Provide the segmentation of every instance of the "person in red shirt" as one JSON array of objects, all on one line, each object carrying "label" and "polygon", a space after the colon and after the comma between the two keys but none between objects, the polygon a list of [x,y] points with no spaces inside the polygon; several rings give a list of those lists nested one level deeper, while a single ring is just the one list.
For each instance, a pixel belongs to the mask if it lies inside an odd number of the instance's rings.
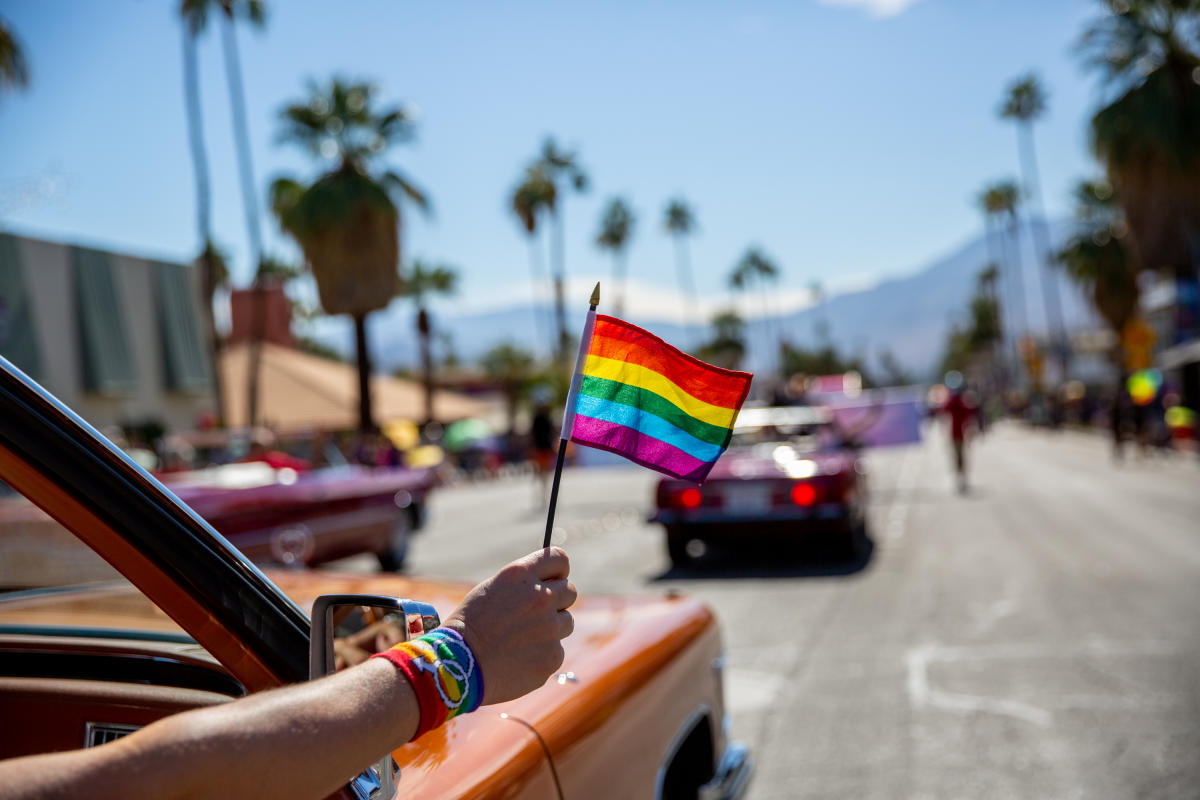
[{"label": "person in red shirt", "polygon": [[962,377],[956,373],[951,373],[946,380],[946,385],[950,392],[950,396],[938,411],[947,415],[950,421],[950,436],[955,458],[955,464],[959,492],[966,493],[968,486],[966,472],[965,450],[966,432],[969,423],[977,420],[978,410],[978,403],[972,392],[966,391]]}]

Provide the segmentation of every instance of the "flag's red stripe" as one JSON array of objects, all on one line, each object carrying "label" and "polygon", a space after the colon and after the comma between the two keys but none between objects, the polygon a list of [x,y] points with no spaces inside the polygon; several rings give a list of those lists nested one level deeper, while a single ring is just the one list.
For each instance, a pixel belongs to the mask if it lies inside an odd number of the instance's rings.
[{"label": "flag's red stripe", "polygon": [[686,354],[646,331],[621,320],[604,315],[597,315],[589,353],[596,355],[641,365],[666,377],[690,395],[709,404],[726,408],[739,408],[747,395],[752,378],[752,374],[715,367]]},{"label": "flag's red stripe", "polygon": [[578,443],[616,453],[641,465],[672,476],[698,482],[702,482],[716,462],[704,462],[665,442],[643,434],[630,427],[578,414],[575,421],[572,439]]}]

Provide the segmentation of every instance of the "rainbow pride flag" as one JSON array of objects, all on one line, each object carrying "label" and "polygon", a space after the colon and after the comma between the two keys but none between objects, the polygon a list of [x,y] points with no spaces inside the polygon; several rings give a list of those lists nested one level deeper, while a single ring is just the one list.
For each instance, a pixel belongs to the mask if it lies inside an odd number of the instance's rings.
[{"label": "rainbow pride flag", "polygon": [[568,403],[563,436],[583,445],[617,453],[637,463],[675,477],[702,482],[730,441],[734,421],[747,395],[753,376],[749,373],[723,369],[698,360],[640,328],[617,318],[590,312],[572,385],[573,404]]}]

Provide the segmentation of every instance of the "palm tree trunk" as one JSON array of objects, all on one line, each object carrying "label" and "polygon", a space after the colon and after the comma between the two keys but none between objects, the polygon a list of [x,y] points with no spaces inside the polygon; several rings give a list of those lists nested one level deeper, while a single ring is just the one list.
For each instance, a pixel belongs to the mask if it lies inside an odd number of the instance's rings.
[{"label": "palm tree trunk", "polygon": [[627,264],[625,255],[622,249],[618,249],[614,253],[613,274],[614,286],[616,290],[616,297],[614,305],[614,312],[616,316],[620,317],[624,315],[625,295],[625,276]]},{"label": "palm tree trunk", "polygon": [[250,140],[245,110],[245,101],[234,24],[228,15],[222,15],[222,45],[231,100],[231,107],[239,171],[239,177],[243,198],[245,219],[253,263],[257,269],[262,255],[262,243],[258,212],[258,199],[252,163]]},{"label": "palm tree trunk", "polygon": [[359,432],[367,432],[374,429],[371,394],[370,387],[371,365],[365,326],[366,314],[352,314],[354,327],[359,396]]},{"label": "palm tree trunk", "polygon": [[[530,256],[531,276],[531,285],[533,289],[531,315],[533,319],[535,338],[534,353],[539,352],[543,343],[548,341],[543,311],[538,301],[538,290],[542,284],[544,272],[541,257],[541,242],[535,231],[528,236]],[[551,347],[551,356],[554,351]]]},{"label": "palm tree trunk", "polygon": [[251,287],[251,311],[249,348],[247,372],[247,425],[253,427],[258,423],[259,415],[260,382],[263,341],[265,333],[265,306],[266,288],[257,276]]},{"label": "palm tree trunk", "polygon": [[1001,229],[1000,244],[1008,274],[1009,289],[1011,298],[1013,327],[1010,342],[1013,367],[1014,383],[1019,385],[1022,366],[1020,351],[1020,338],[1029,331],[1026,311],[1024,283],[1022,275],[1023,269],[1019,251],[1017,222],[1014,214],[1009,221],[1007,234]]},{"label": "palm tree trunk", "polygon": [[419,308],[417,324],[419,337],[424,395],[424,420],[427,425],[434,420],[434,387],[433,364],[431,345],[431,331],[429,317],[425,308]]},{"label": "palm tree trunk", "polygon": [[554,220],[553,229],[555,314],[557,333],[555,356],[560,366],[565,368],[567,363],[568,345],[568,335],[565,316],[565,243],[563,211],[559,202],[552,212]]},{"label": "palm tree trunk", "polygon": [[245,112],[245,102],[233,19],[227,14],[221,14],[222,46],[230,95],[235,144],[239,170],[239,179],[243,197],[243,207],[254,274],[255,291],[252,295],[251,310],[251,333],[247,399],[248,419],[250,425],[256,424],[258,417],[258,378],[261,366],[261,350],[265,329],[266,295],[261,286],[262,243],[248,129]]},{"label": "palm tree trunk", "polygon": [[675,233],[676,251],[676,269],[684,304],[683,328],[688,334],[686,338],[695,341],[693,327],[697,313],[697,299],[691,269],[686,239],[683,234]]},{"label": "palm tree trunk", "polygon": [[183,41],[183,69],[186,112],[190,147],[195,178],[196,194],[197,233],[202,246],[201,265],[202,307],[206,341],[212,377],[213,395],[218,425],[223,425],[225,416],[223,380],[220,368],[220,339],[216,326],[213,308],[213,297],[217,280],[211,237],[211,196],[207,161],[203,138],[202,109],[200,101],[194,36],[186,19],[182,21]]},{"label": "palm tree trunk", "polygon": [[[1001,334],[998,342],[993,344],[993,349],[998,351],[994,356],[998,374],[997,383],[1007,390],[1011,383],[1011,375],[1005,352],[1012,333],[1016,328],[1011,304],[1002,300],[1002,296],[1006,290],[1007,272],[997,251],[994,238],[995,228],[990,215],[985,218],[985,232],[984,241],[990,264],[996,265],[998,273],[997,281],[991,285],[992,297],[997,306],[997,314],[1001,327]],[[1011,368],[1017,369],[1014,363]]]},{"label": "palm tree trunk", "polygon": [[778,364],[782,366],[782,343],[779,337],[774,322],[770,317],[770,309],[766,279],[758,278],[761,305],[763,314],[762,319],[764,334],[767,339],[767,364],[771,363],[768,359],[776,358]]},{"label": "palm tree trunk", "polygon": [[1051,250],[1040,190],[1037,161],[1032,134],[1032,125],[1027,122],[1019,127],[1019,149],[1026,186],[1034,210],[1040,218],[1040,225],[1036,224],[1032,212],[1026,218],[1037,253],[1036,261],[1041,274],[1044,304],[1050,338],[1054,345],[1063,381],[1067,380],[1070,357],[1069,347],[1064,325],[1062,307],[1057,284],[1050,264]]},{"label": "palm tree trunk", "polygon": [[1013,333],[1018,336],[1029,332],[1026,298],[1026,291],[1024,285],[1023,262],[1020,256],[1018,220],[1014,213],[1010,219],[1007,239],[1002,239],[1008,246],[1009,251],[1007,259],[1012,266],[1012,278],[1014,282],[1015,300],[1015,311],[1018,317],[1019,329]]}]

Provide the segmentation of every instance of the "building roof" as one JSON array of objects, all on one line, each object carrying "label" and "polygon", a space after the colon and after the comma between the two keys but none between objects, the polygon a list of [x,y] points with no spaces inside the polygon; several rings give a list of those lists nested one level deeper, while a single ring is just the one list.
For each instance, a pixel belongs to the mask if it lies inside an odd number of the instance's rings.
[{"label": "building roof", "polygon": [[[353,366],[266,342],[262,346],[259,405],[259,423],[283,430],[306,427],[315,427],[338,430],[357,428],[358,398],[357,369]],[[424,389],[419,383],[398,378],[374,375],[371,381],[375,420],[381,425],[397,420],[422,421],[424,416]],[[227,347],[222,353],[221,368],[225,407],[226,426],[237,427],[247,426],[247,392],[249,344],[241,343]],[[434,416],[443,423],[476,416],[494,423],[502,412],[495,404],[443,390],[434,393]]]}]

